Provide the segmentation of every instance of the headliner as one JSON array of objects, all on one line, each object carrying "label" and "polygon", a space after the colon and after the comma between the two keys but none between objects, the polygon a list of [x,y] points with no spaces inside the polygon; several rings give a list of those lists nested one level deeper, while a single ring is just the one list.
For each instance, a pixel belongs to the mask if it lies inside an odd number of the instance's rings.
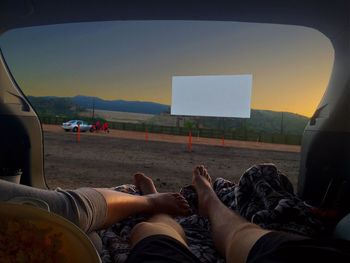
[{"label": "headliner", "polygon": [[292,0],[288,1],[276,0],[252,0],[208,1],[192,0],[171,2],[167,1],[118,1],[96,0],[92,1],[46,0],[1,0],[0,5],[0,34],[11,29],[23,27],[74,22],[102,21],[111,20],[208,20],[254,22],[299,25],[315,28],[323,33],[331,39],[345,31],[349,31],[349,1],[345,0],[322,1],[316,0]]}]

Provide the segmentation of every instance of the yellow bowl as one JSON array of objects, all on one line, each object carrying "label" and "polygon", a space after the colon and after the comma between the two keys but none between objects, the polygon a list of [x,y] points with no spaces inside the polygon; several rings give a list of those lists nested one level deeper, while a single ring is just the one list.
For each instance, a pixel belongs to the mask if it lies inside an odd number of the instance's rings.
[{"label": "yellow bowl", "polygon": [[74,263],[78,262],[91,263],[100,263],[101,259],[92,243],[84,232],[71,222],[60,216],[49,212],[43,209],[32,206],[5,202],[0,202],[0,243],[5,245],[0,246],[0,256],[1,260],[8,259],[2,262],[10,261],[15,259],[15,262],[41,262]]}]

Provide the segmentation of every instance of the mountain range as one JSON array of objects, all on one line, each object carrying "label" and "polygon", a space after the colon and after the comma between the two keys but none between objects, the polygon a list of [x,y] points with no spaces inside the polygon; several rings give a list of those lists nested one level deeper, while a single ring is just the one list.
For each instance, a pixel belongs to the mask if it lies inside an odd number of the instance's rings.
[{"label": "mountain range", "polygon": [[84,108],[93,108],[101,110],[115,111],[126,112],[136,113],[153,114],[159,114],[168,110],[169,112],[170,106],[152,102],[137,101],[115,100],[104,100],[97,97],[81,96],[76,96],[72,98],[73,103],[78,105]]},{"label": "mountain range", "polygon": [[[39,115],[54,115],[75,116],[84,111],[94,108],[100,110],[124,112],[148,114],[156,115],[147,123],[158,125],[174,126],[176,122],[176,116],[169,115],[170,110],[170,106],[158,103],[138,101],[114,100],[104,100],[100,98],[87,96],[61,97],[48,96],[42,97],[28,96],[29,100]],[[249,129],[265,132],[294,134],[301,135],[308,121],[308,117],[288,112],[279,112],[267,110],[261,110],[251,109],[251,118],[246,120],[235,118],[227,118],[199,117],[201,127],[217,129],[219,128],[232,129],[242,127],[243,124]],[[190,120],[198,121],[198,118],[184,117]]]}]

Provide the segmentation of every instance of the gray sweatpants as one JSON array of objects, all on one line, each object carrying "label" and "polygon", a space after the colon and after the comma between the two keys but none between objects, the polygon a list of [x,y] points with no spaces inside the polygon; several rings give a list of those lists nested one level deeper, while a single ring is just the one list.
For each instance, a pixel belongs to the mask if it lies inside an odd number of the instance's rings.
[{"label": "gray sweatpants", "polygon": [[47,203],[51,212],[55,213],[67,219],[72,222],[88,234],[93,231],[101,229],[106,220],[107,206],[105,199],[99,192],[91,188],[81,188],[74,190],[63,190],[59,188],[52,190],[46,190],[30,187],[9,182],[0,179],[0,201],[7,201],[16,197],[33,198],[41,200]]}]

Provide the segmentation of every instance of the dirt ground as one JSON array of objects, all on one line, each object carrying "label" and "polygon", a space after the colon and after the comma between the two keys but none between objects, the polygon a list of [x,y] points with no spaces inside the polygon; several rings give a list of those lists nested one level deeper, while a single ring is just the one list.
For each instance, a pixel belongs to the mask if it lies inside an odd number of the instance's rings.
[{"label": "dirt ground", "polygon": [[76,134],[69,132],[65,132],[58,126],[44,125],[44,134],[45,175],[49,187],[73,188],[86,186],[97,187],[109,187],[132,182],[132,174],[138,171],[142,171],[153,178],[157,187],[162,191],[177,191],[181,187],[190,183],[192,169],[197,164],[203,164],[208,168],[212,178],[221,177],[237,182],[246,169],[255,164],[267,162],[276,164],[279,170],[288,176],[296,187],[300,159],[298,146],[278,145],[252,142],[226,141],[224,147],[221,140],[211,139],[193,138],[192,153],[188,152],[187,143],[188,137],[180,136],[148,134],[149,141],[145,141],[145,133],[119,131],[113,130],[108,134],[82,133],[78,144]]}]

